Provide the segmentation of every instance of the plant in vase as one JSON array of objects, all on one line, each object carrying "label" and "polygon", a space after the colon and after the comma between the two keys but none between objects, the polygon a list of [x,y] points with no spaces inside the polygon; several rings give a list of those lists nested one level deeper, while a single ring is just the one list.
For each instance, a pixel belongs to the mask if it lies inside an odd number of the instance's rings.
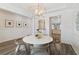
[{"label": "plant in vase", "polygon": [[42,38],[43,34],[42,33],[38,28],[37,30],[37,34],[34,36],[37,37],[38,39]]}]

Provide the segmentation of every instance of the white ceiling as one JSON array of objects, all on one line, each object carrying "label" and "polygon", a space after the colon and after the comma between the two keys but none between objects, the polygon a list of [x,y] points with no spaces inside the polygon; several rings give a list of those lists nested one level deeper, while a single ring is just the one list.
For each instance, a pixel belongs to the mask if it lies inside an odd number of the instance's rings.
[{"label": "white ceiling", "polygon": [[[36,3],[0,3],[0,8],[10,11],[21,14],[25,16],[32,17],[34,14],[34,10],[36,9],[37,5]],[[41,3],[39,4],[40,6],[45,8],[46,13],[49,13],[51,11],[55,11],[55,10],[68,8],[77,7],[79,6],[79,4],[73,3],[75,4],[71,3],[73,4],[69,3],[71,4],[65,3]]]}]

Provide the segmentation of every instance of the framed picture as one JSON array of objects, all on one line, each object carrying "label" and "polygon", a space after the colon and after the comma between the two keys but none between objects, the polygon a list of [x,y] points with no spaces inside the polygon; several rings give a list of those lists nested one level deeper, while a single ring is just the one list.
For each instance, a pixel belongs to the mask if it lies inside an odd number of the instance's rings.
[{"label": "framed picture", "polygon": [[23,23],[23,26],[26,27],[27,25],[27,23]]},{"label": "framed picture", "polygon": [[5,20],[5,27],[14,27],[14,23],[13,20]]},{"label": "framed picture", "polygon": [[16,23],[16,27],[21,28],[22,26],[22,22],[21,21],[17,21]]},{"label": "framed picture", "polygon": [[79,14],[78,12],[76,19],[76,30],[79,31]]},{"label": "framed picture", "polygon": [[76,24],[76,28],[78,32],[79,30],[79,24]]}]

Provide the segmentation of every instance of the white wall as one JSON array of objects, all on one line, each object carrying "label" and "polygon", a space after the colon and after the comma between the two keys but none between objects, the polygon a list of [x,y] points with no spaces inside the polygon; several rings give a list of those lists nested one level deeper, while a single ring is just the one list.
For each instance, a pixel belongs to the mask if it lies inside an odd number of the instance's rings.
[{"label": "white wall", "polygon": [[[76,27],[77,15],[78,13],[79,15],[79,8],[75,10],[74,17],[74,38],[75,38],[73,42],[74,43],[73,47],[74,47],[76,52],[77,52],[78,55],[79,53],[79,32]],[[79,17],[79,16],[78,15],[78,17]]]},{"label": "white wall", "polygon": [[[73,8],[75,9],[71,8],[67,8],[69,9],[65,9],[61,11],[53,12],[49,14],[46,15],[46,18],[47,16],[49,20],[49,17],[59,15],[61,15],[61,41],[64,43],[71,44],[77,54],[79,54],[79,31],[76,30],[76,23],[75,25],[76,19],[76,14],[78,13],[79,9],[79,8]],[[47,25],[48,25],[48,24],[47,23]]]},{"label": "white wall", "polygon": [[[2,10],[0,10],[0,42],[2,42],[15,39],[26,36],[26,35],[30,35],[32,32],[32,25],[31,27],[32,20],[26,17],[16,14]],[[14,27],[11,28],[5,27],[5,20],[13,20],[14,22]],[[20,28],[16,27],[16,22],[18,22],[18,21],[22,22],[23,25],[24,22],[28,24],[27,25],[26,27],[22,27]]]},{"label": "white wall", "polygon": [[77,14],[79,10],[79,8],[74,8],[76,9],[69,9],[64,11],[62,15],[61,24],[62,25],[61,28],[61,36],[62,42],[64,42],[72,45],[72,46],[77,54],[79,54],[79,32],[78,34],[79,31],[76,30],[76,24]]},{"label": "white wall", "polygon": [[[0,8],[3,9],[13,12],[19,14],[30,17],[32,16],[32,14],[25,10],[27,9],[23,8],[22,7],[22,6],[17,3],[0,3]],[[19,6],[18,7],[18,5],[19,5]]]}]

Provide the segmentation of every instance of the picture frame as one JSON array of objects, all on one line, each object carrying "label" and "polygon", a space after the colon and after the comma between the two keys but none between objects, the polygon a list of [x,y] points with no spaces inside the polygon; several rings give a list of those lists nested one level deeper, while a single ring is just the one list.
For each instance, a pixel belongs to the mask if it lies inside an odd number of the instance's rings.
[{"label": "picture frame", "polygon": [[23,25],[23,27],[27,27],[27,23],[24,22]]},{"label": "picture frame", "polygon": [[78,32],[79,30],[79,24],[76,24],[76,28]]},{"label": "picture frame", "polygon": [[77,13],[76,22],[76,30],[79,31],[79,13]]},{"label": "picture frame", "polygon": [[22,21],[17,21],[16,23],[16,27],[21,28],[22,26]]},{"label": "picture frame", "polygon": [[12,20],[5,20],[5,27],[11,27],[9,28],[14,27],[14,21]]}]

